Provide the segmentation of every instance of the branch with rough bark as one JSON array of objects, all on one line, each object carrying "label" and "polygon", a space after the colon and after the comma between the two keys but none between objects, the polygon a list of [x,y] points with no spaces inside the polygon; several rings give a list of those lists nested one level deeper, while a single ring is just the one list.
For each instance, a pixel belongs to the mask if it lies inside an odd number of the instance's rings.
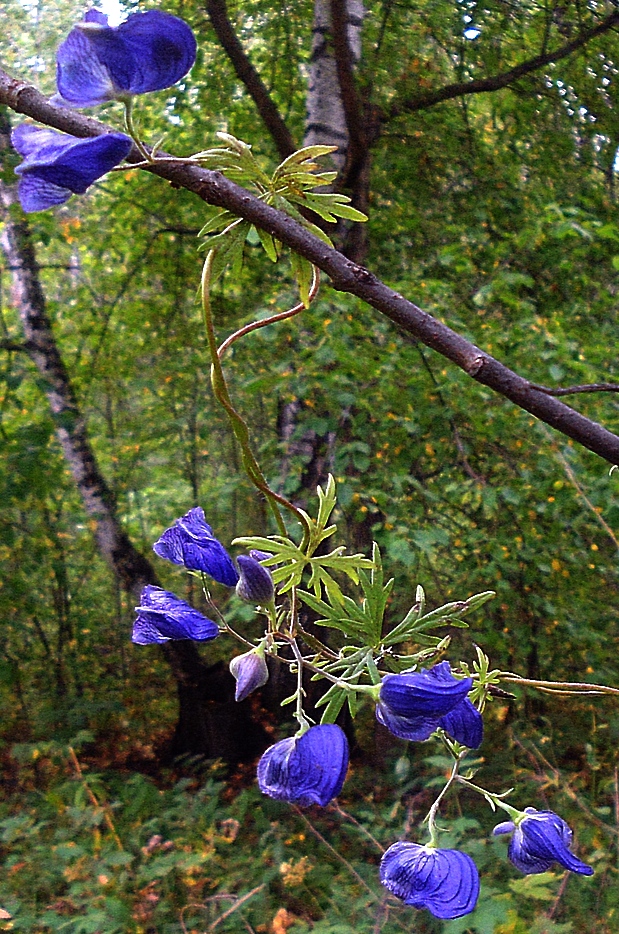
[{"label": "branch with rough bark", "polygon": [[383,124],[405,113],[411,113],[430,108],[436,104],[462,96],[496,91],[506,87],[518,80],[546,65],[556,62],[567,57],[594,39],[619,25],[619,11],[614,11],[596,26],[582,32],[573,40],[553,51],[541,53],[499,74],[483,78],[449,84],[426,93],[394,101],[390,107],[379,115],[378,119]]},{"label": "branch with rough bark", "polygon": [[[555,398],[535,388],[529,381],[387,286],[368,270],[352,262],[309,232],[292,218],[276,210],[220,174],[164,157],[144,166],[144,170],[193,193],[209,204],[224,208],[256,225],[311,262],[330,277],[334,288],[360,298],[424,344],[454,363],[474,379],[613,464],[619,463],[619,437]],[[14,110],[55,128],[83,138],[108,133],[110,129],[97,121],[52,104],[34,88],[0,71],[0,101]],[[129,156],[129,162],[140,163],[141,155],[135,148]]]},{"label": "branch with rough bark", "polygon": [[251,62],[234,30],[227,13],[226,0],[206,0],[206,9],[219,42],[226,53],[239,79],[245,86],[268,130],[276,146],[282,161],[297,148],[289,131],[259,74]]}]

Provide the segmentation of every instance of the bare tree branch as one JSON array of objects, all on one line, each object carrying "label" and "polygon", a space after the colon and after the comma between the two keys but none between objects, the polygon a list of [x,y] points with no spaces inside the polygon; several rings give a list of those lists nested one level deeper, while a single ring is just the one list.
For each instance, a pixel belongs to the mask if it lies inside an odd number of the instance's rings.
[{"label": "bare tree branch", "polygon": [[[453,362],[471,377],[613,464],[619,463],[619,437],[548,394],[534,388],[530,382],[384,284],[368,270],[354,263],[310,233],[292,218],[272,208],[246,190],[216,172],[163,158],[144,169],[176,186],[183,187],[210,204],[224,208],[265,230],[329,275],[335,289],[355,295],[410,333],[427,346]],[[106,126],[67,109],[54,106],[34,88],[0,71],[0,102],[43,123],[83,138],[112,132]],[[135,148],[129,156],[129,162],[139,163],[142,157]]]},{"label": "bare tree branch", "polygon": [[276,146],[282,161],[297,149],[291,135],[260,76],[251,62],[235,32],[227,14],[226,0],[206,0],[206,7],[212,26],[238,77],[245,86],[268,130]]},{"label": "bare tree branch", "polygon": [[619,392],[619,384],[607,383],[585,384],[566,387],[552,388],[530,382],[532,388],[552,396],[560,396],[581,393],[606,392]]},{"label": "bare tree branch", "polygon": [[517,80],[550,63],[555,62],[567,57],[593,39],[607,32],[619,24],[619,11],[614,11],[596,26],[582,32],[572,41],[553,51],[541,53],[500,74],[484,78],[450,84],[426,93],[395,101],[380,117],[381,123],[386,123],[402,114],[424,110],[444,101],[465,95],[496,91],[513,83]]}]

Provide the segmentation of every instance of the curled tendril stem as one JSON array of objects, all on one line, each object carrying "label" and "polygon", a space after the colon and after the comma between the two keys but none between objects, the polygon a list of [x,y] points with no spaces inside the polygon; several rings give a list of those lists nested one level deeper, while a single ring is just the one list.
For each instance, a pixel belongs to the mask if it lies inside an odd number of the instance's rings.
[{"label": "curled tendril stem", "polygon": [[[306,306],[302,301],[291,308],[285,311],[263,319],[254,321],[241,328],[229,336],[220,346],[218,350],[218,356],[221,361],[227,349],[237,340],[241,337],[253,331],[266,326],[295,316],[304,310]],[[317,268],[313,266],[313,276],[311,285],[308,296],[310,303],[315,297],[319,288],[319,272]]]},{"label": "curled tendril stem", "polygon": [[233,406],[218,352],[217,341],[213,324],[210,302],[210,284],[212,267],[216,251],[210,250],[206,258],[203,269],[201,283],[201,292],[203,315],[211,359],[211,378],[214,394],[227,413],[234,433],[241,448],[243,465],[250,480],[267,498],[279,530],[282,535],[287,536],[286,527],[278,507],[281,506],[294,514],[303,527],[303,543],[309,542],[311,535],[311,529],[304,513],[282,496],[271,490],[252,450],[249,437],[249,430],[245,421]]}]

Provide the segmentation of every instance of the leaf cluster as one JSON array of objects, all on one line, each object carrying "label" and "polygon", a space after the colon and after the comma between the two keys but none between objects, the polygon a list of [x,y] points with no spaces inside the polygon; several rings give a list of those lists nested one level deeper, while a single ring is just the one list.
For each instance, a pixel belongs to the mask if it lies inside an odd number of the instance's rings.
[{"label": "leaf cluster", "polygon": [[[279,164],[271,175],[264,171],[248,144],[226,133],[217,133],[227,145],[196,153],[192,158],[210,170],[220,172],[233,181],[254,190],[260,199],[291,217],[330,246],[332,242],[323,229],[310,219],[311,212],[329,223],[335,223],[340,218],[350,221],[361,222],[368,220],[365,215],[350,205],[350,198],[340,193],[313,191],[332,183],[338,174],[333,171],[318,171],[319,165],[315,160],[334,151],[337,147],[325,145],[308,146],[296,151]],[[282,247],[281,243],[268,232],[257,227],[227,211],[213,208],[213,215],[200,230],[201,250],[216,250],[217,255],[213,264],[212,276],[214,281],[229,265],[234,276],[239,273],[243,259],[243,248],[246,241],[255,244],[259,243],[272,263],[278,262]],[[293,268],[303,302],[309,304],[309,288],[312,276],[310,263],[296,254],[292,254]]]}]

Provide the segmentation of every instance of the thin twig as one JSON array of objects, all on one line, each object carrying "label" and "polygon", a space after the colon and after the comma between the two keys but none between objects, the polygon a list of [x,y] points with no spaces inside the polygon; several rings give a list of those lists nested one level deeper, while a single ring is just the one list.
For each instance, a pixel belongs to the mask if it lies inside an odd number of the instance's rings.
[{"label": "thin twig", "polygon": [[[617,549],[619,549],[619,540],[613,531],[596,509],[585,493],[578,481],[569,463],[560,451],[555,449],[553,452],[555,457],[559,460],[569,480],[597,521],[609,537]],[[541,423],[540,426],[547,438],[550,434]]]},{"label": "thin twig", "polygon": [[371,895],[373,900],[379,900],[379,897],[365,881],[348,861],[336,850],[331,845],[320,833],[302,812],[298,806],[292,805],[293,809],[306,825],[312,833],[338,861],[342,863],[351,874],[364,889]]},{"label": "thin twig", "polygon": [[108,810],[107,806],[100,803],[84,777],[80,763],[73,748],[68,746],[69,757],[78,777],[86,792],[92,805],[96,808],[101,810],[107,827],[117,846],[120,851],[124,851],[124,848]]},{"label": "thin twig", "polygon": [[551,388],[540,384],[530,383],[531,388],[553,396],[560,396],[579,393],[604,392],[619,392],[619,384],[607,383],[585,384],[566,387]]},{"label": "thin twig", "polygon": [[332,802],[328,808],[329,811],[333,811],[346,820],[350,822],[362,832],[374,845],[381,853],[385,853],[385,848],[380,843],[367,829],[350,814],[343,809],[337,802]]},{"label": "thin twig", "polygon": [[593,694],[605,694],[615,696],[619,696],[619,689],[604,685],[592,684],[584,682],[556,682],[524,678],[519,675],[509,672],[500,672],[500,676],[501,680],[532,687],[549,690],[562,693]]},{"label": "thin twig", "polygon": [[256,887],[242,897],[238,897],[234,904],[209,925],[207,929],[207,934],[210,934],[220,923],[226,919],[251,898],[259,892],[264,889],[266,884],[264,883]]}]

